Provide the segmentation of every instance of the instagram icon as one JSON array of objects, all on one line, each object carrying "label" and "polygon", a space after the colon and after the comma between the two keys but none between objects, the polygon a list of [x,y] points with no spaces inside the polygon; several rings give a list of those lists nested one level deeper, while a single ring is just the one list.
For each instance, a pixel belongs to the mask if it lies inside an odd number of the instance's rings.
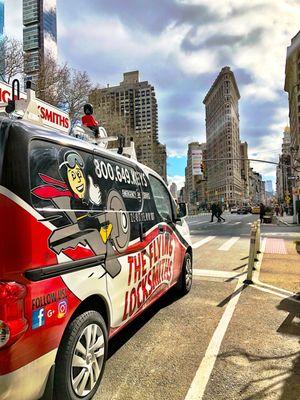
[{"label": "instagram icon", "polygon": [[58,302],[58,314],[57,316],[59,319],[65,317],[67,313],[67,301],[65,300]]}]

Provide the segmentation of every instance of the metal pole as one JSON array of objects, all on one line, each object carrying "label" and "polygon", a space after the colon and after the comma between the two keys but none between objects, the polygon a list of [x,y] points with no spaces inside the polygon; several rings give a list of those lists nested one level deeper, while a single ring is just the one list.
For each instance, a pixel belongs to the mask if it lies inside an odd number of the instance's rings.
[{"label": "metal pole", "polygon": [[247,277],[245,281],[243,282],[246,284],[253,284],[252,278],[253,276],[254,262],[255,258],[256,240],[257,228],[254,223],[251,227],[250,244],[249,256],[248,265]]},{"label": "metal pole", "polygon": [[256,255],[260,253],[260,222],[258,219],[256,222],[256,237],[255,252],[255,261],[258,261],[257,257],[256,256]]},{"label": "metal pole", "polygon": [[247,161],[260,162],[269,164],[278,165],[280,164],[277,162],[268,161],[259,159],[245,158],[233,158],[225,157],[223,158],[207,158],[202,160],[206,162],[209,161],[216,161],[229,160],[236,161],[234,160]]}]

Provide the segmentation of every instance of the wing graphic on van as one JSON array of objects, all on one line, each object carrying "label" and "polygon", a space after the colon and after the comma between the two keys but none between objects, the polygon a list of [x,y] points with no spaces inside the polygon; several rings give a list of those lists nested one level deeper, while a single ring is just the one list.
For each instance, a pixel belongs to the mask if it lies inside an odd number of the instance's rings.
[{"label": "wing graphic on van", "polygon": [[57,218],[57,213],[62,213],[68,218],[68,224],[54,230],[49,238],[49,248],[57,254],[64,253],[70,255],[70,249],[77,249],[80,245],[91,250],[90,256],[102,256],[107,258],[107,272],[113,277],[117,275],[121,270],[121,266],[119,262],[112,262],[111,252],[123,253],[127,248],[130,238],[130,227],[129,216],[126,211],[123,199],[116,190],[112,190],[108,193],[106,211],[96,210],[92,210],[87,204],[80,209],[80,199],[74,199],[64,182],[59,181],[45,175],[40,174],[41,179],[47,184],[34,188],[31,193],[44,200],[48,200],[53,204],[54,208],[44,208],[47,212],[47,214],[51,213],[53,219]]}]

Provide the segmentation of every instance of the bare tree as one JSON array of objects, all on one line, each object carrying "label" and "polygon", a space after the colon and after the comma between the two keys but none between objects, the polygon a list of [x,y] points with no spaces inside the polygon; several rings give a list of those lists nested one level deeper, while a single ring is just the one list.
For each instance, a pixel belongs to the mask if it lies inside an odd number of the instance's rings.
[{"label": "bare tree", "polygon": [[64,98],[63,99],[64,88],[69,80],[70,70],[67,64],[59,65],[54,57],[49,54],[47,54],[41,63],[39,71],[38,78],[36,84],[36,94],[38,98],[42,100],[55,106],[59,106],[63,102]]},{"label": "bare tree", "polygon": [[0,39],[0,77],[4,82],[9,83],[11,82],[13,78],[20,74],[24,74],[24,58],[23,47],[21,42],[15,39],[5,36]]},{"label": "bare tree", "polygon": [[83,105],[87,102],[92,86],[90,79],[87,73],[70,68],[67,64],[61,65],[58,64],[55,58],[48,54],[42,63],[40,69],[36,87],[37,97],[55,106],[62,108],[69,113],[72,125],[78,120],[79,116],[82,111]]},{"label": "bare tree", "polygon": [[62,103],[67,112],[68,110],[73,126],[79,118],[79,117],[83,112],[83,108],[84,104],[88,101],[89,95],[91,91],[92,85],[89,77],[86,71],[82,72],[74,69],[69,69],[65,83],[62,89]]}]

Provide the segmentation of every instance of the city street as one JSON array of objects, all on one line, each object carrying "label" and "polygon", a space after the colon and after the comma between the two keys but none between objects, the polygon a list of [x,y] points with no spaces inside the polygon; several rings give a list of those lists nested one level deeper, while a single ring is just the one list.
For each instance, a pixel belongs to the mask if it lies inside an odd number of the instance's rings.
[{"label": "city street", "polygon": [[[300,398],[299,303],[292,298],[289,292],[277,289],[262,283],[251,286],[243,285],[249,250],[249,237],[250,225],[259,216],[249,215],[224,214],[226,223],[210,223],[210,215],[188,217],[194,248],[194,281],[192,291],[183,298],[178,298],[172,290],[156,304],[111,341],[109,357],[101,386],[95,397],[100,400],[135,399],[213,400],[218,399],[268,399],[295,400]],[[300,236],[298,227],[271,224],[262,226],[263,243],[265,237],[295,238]]]},{"label": "city street", "polygon": [[129,1],[37,0],[0,0],[0,396],[3,400],[300,400],[300,0],[218,1],[196,0]]}]

